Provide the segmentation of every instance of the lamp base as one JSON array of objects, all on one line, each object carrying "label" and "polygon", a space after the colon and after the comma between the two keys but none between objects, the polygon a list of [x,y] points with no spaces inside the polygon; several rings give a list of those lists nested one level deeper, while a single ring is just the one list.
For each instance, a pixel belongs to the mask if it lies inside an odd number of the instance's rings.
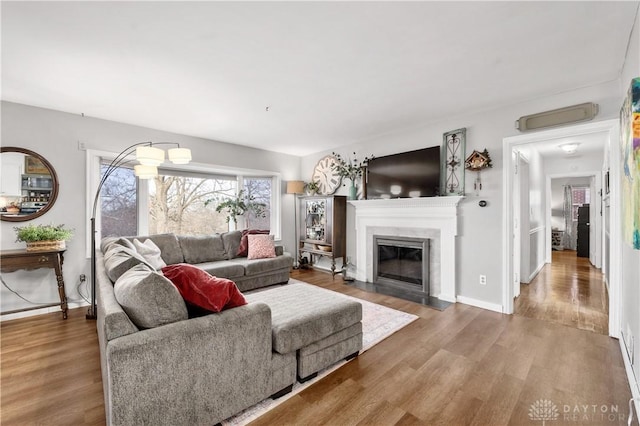
[{"label": "lamp base", "polygon": [[88,320],[97,320],[97,316],[93,308],[91,306],[88,310],[86,316],[85,314],[85,319]]}]

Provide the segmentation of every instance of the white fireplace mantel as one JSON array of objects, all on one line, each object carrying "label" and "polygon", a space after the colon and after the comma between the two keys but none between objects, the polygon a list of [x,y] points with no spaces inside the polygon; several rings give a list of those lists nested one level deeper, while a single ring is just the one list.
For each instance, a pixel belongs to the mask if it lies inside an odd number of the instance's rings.
[{"label": "white fireplace mantel", "polygon": [[464,197],[460,196],[451,196],[447,197],[437,197],[367,200],[348,201],[355,208],[356,246],[356,264],[357,272],[356,279],[372,283],[373,279],[372,252],[373,248],[373,234],[382,232],[390,235],[404,237],[427,236],[435,231],[439,233],[439,247],[431,247],[439,251],[439,292],[432,295],[446,301],[455,302],[456,298],[455,271],[456,267],[455,254],[455,238],[457,234],[457,206]]}]

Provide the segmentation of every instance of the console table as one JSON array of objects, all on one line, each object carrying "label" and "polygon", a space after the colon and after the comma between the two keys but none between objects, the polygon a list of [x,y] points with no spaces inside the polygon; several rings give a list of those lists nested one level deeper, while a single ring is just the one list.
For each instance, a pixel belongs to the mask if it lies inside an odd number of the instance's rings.
[{"label": "console table", "polygon": [[31,270],[43,268],[50,268],[54,269],[57,281],[58,291],[61,303],[42,304],[37,306],[2,312],[0,314],[7,314],[55,306],[60,306],[63,314],[63,319],[67,319],[67,302],[62,271],[63,257],[64,250],[59,250],[28,252],[24,249],[17,249],[13,250],[6,250],[0,251],[0,268],[1,272],[14,272],[18,270]]}]

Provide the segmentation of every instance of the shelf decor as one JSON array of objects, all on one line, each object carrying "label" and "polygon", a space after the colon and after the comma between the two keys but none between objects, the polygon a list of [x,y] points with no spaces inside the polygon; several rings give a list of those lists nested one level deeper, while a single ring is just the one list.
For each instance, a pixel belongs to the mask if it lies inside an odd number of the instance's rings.
[{"label": "shelf decor", "polygon": [[443,145],[444,159],[443,163],[444,175],[444,190],[442,195],[451,196],[464,195],[464,171],[461,167],[465,153],[466,135],[466,127],[448,132],[443,135]]},{"label": "shelf decor", "polygon": [[369,162],[375,158],[374,156],[366,157],[359,162],[354,151],[353,154],[353,159],[345,159],[338,154],[334,152],[333,155],[336,160],[334,167],[334,169],[341,178],[346,178],[350,180],[351,184],[349,188],[349,200],[357,200],[357,184],[360,183],[360,186],[364,186],[359,182],[362,178],[365,170]]}]

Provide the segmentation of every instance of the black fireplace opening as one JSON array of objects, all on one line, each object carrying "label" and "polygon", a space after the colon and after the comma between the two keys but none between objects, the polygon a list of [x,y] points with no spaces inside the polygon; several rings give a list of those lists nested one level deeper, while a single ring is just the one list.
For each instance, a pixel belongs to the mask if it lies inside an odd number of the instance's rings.
[{"label": "black fireplace opening", "polygon": [[381,285],[388,285],[418,292],[429,295],[429,239],[374,236],[374,283]]}]

